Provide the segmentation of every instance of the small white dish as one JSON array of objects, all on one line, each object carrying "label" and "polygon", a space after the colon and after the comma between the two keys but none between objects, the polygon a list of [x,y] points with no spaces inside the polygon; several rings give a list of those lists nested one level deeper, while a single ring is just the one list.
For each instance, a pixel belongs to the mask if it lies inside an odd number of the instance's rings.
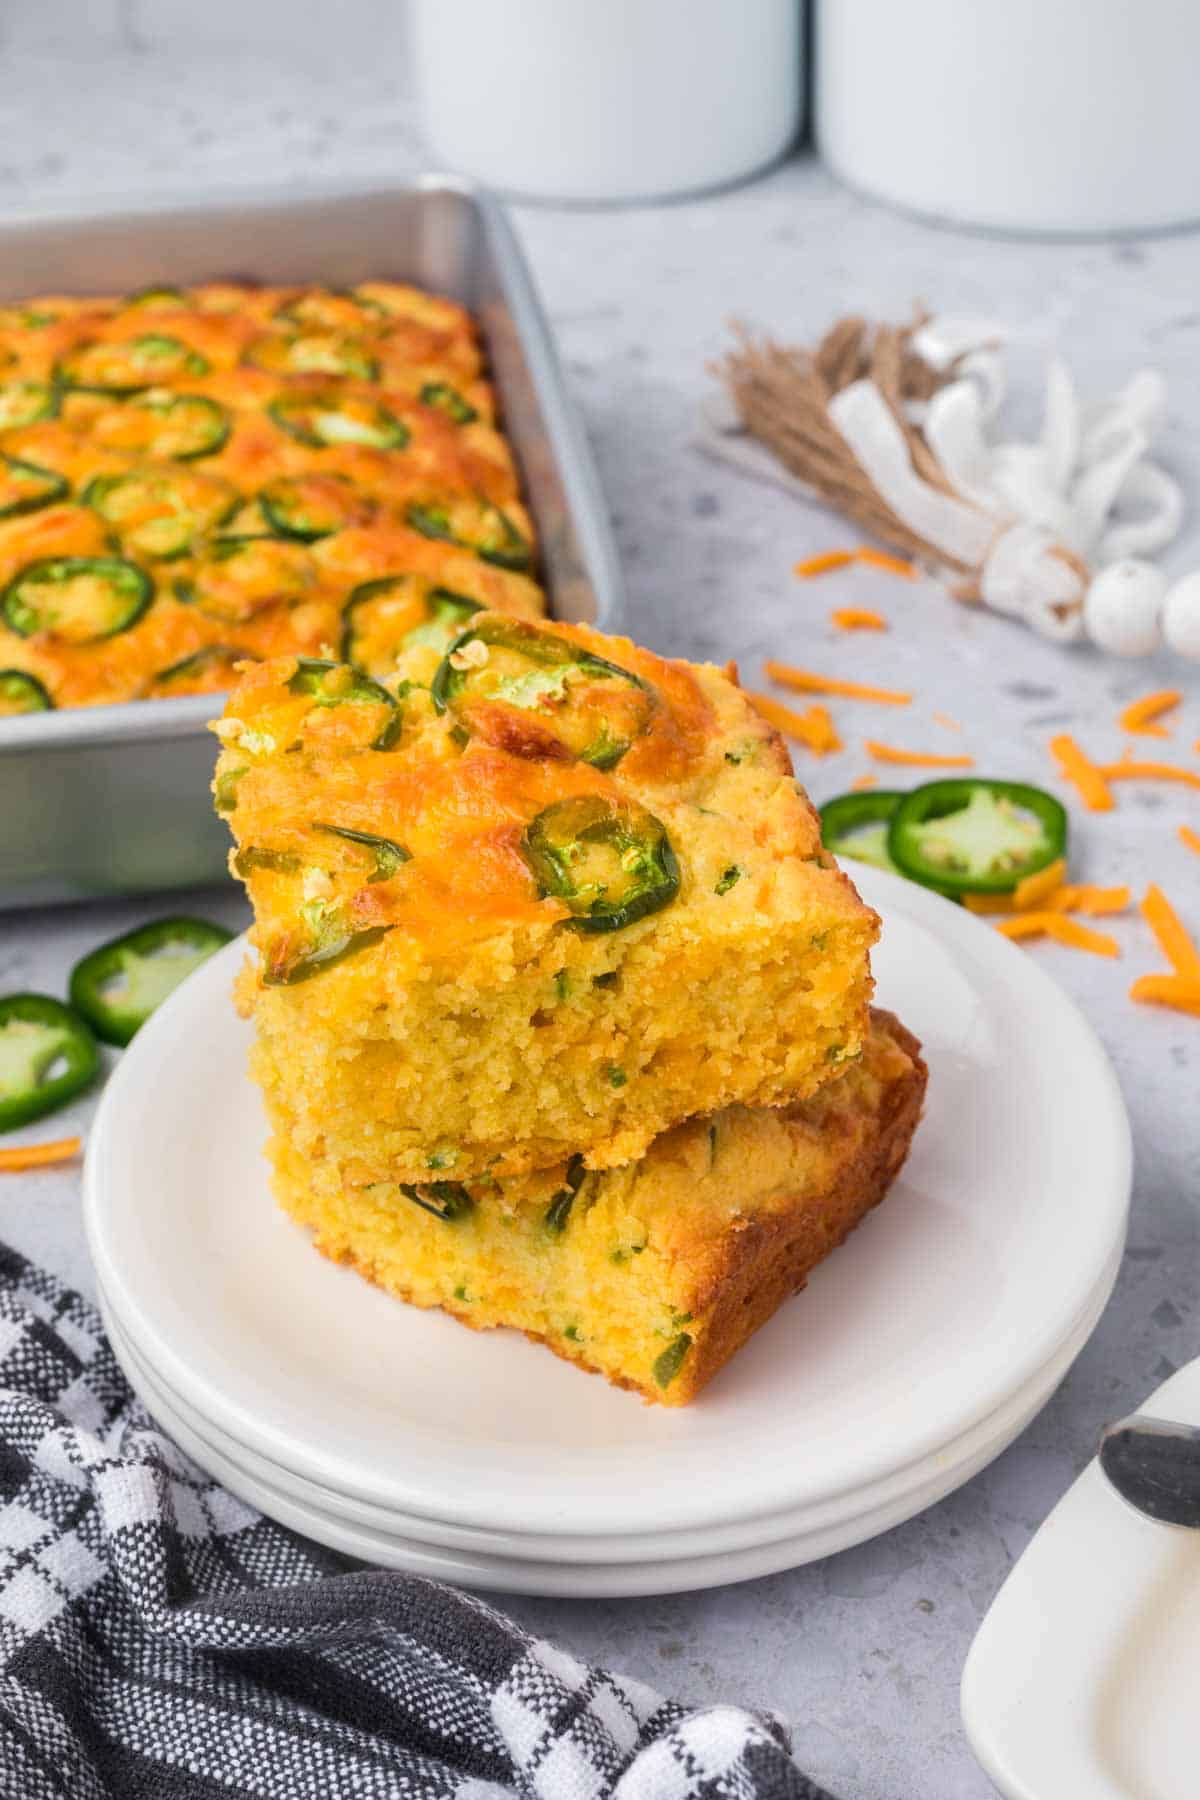
[{"label": "small white dish", "polygon": [[855,875],[886,921],[876,964],[880,995],[923,1040],[931,1071],[928,1108],[909,1163],[885,1204],[687,1410],[650,1408],[510,1333],[473,1334],[446,1317],[404,1306],[319,1257],[268,1195],[259,1099],[243,1070],[249,1029],[233,1015],[228,989],[243,948],[233,944],[186,982],[134,1041],[102,1099],[85,1170],[85,1221],[98,1274],[111,1308],[165,1388],[233,1444],[251,1447],[272,1466],[412,1521],[502,1533],[523,1543],[645,1537],[758,1523],[769,1538],[776,1515],[854,1516],[858,1497],[938,1455],[1028,1390],[1092,1309],[1123,1244],[1130,1175],[1129,1129],[1114,1075],[1090,1028],[1034,961],[964,911],[897,879],[866,868]]},{"label": "small white dish", "polygon": [[[962,1713],[973,1751],[1005,1800],[1196,1800],[1200,1777],[1200,1531],[1155,1524],[1134,1511],[1113,1491],[1094,1460],[1052,1512],[1010,1574],[987,1614],[968,1655],[962,1682]],[[1138,1411],[1200,1426],[1200,1358],[1172,1376]]]}]

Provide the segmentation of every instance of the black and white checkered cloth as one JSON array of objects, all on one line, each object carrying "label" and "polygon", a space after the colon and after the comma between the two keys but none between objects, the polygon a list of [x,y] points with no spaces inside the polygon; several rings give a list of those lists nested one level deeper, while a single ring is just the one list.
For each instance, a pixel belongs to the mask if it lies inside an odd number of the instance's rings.
[{"label": "black and white checkered cloth", "polygon": [[153,1424],[127,1386],[90,1303],[0,1246],[0,1795],[5,1800],[487,1800],[829,1800],[791,1762],[782,1730],[772,1722],[728,1706],[689,1712],[636,1681],[585,1665],[474,1599],[430,1581],[352,1565],[266,1520],[206,1478]]}]

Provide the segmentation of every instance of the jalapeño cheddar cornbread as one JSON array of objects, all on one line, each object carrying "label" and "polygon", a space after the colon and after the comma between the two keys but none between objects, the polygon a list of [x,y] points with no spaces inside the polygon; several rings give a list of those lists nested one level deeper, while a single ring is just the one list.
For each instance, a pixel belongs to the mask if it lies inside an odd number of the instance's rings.
[{"label": "jalape\u00f1o cheddar cornbread", "polygon": [[904,1160],[921,1110],[926,1074],[916,1040],[888,1014],[875,1013],[861,1057],[811,1099],[783,1109],[731,1109],[686,1122],[656,1139],[639,1160],[600,1172],[587,1173],[578,1158],[516,1179],[466,1184],[434,1176],[421,1185],[398,1182],[387,1163],[366,1155],[340,1157],[268,1086],[275,1192],[286,1211],[311,1230],[318,1248],[412,1303],[445,1309],[474,1327],[515,1326],[566,1357],[654,1400],[685,1405],[882,1198]]},{"label": "jalape\u00f1o cheddar cornbread", "polygon": [[351,667],[290,658],[250,667],[226,705],[214,795],[238,842],[232,865],[251,895],[258,963],[244,973],[240,1001],[256,1020],[255,1075],[337,1164],[361,1157],[404,1182],[516,1175],[578,1154],[589,1170],[630,1162],[680,1119],[730,1105],[788,1105],[819,1088],[862,1049],[877,921],[821,846],[817,821],[778,738],[725,672],[663,659],[584,627],[546,626],[488,612],[474,615],[444,655],[418,644],[390,680],[374,681]]},{"label": "jalape\u00f1o cheddar cornbread", "polygon": [[0,309],[0,715],[227,689],[235,662],[287,653],[347,657],[369,673],[388,672],[413,636],[443,643],[479,607],[537,618],[545,609],[533,573],[536,548],[469,314],[454,303],[400,284],[376,282],[343,293],[317,287],[263,288],[224,284],[148,290],[123,299],[48,297]]}]

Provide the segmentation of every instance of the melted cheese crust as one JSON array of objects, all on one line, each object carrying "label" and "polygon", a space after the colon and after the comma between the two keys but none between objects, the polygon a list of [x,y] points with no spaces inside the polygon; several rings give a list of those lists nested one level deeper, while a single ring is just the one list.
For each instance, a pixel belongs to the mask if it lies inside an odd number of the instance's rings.
[{"label": "melted cheese crust", "polygon": [[[500,743],[473,735],[464,743],[451,713],[438,714],[427,684],[437,665],[436,651],[414,650],[404,659],[397,682],[404,722],[398,745],[386,754],[369,747],[383,709],[351,705],[317,706],[288,687],[297,663],[287,658],[249,668],[225,705],[217,781],[236,780],[236,803],[228,818],[240,847],[294,860],[291,869],[258,868],[245,877],[257,915],[256,940],[265,951],[286,932],[302,931],[305,871],[320,868],[326,904],[340,906],[354,928],[395,927],[376,953],[383,962],[458,953],[465,944],[527,924],[547,928],[568,916],[562,901],[539,895],[520,845],[530,821],[555,802],[584,794],[644,808],[664,824],[683,868],[682,906],[727,917],[794,903],[797,891],[842,883],[821,845],[816,817],[795,784],[783,745],[726,675],[710,667],[663,659],[625,639],[607,638],[587,627],[554,623],[537,633],[602,656],[645,681],[653,700],[646,728],[612,769],[546,753],[536,733],[525,744],[513,730]],[[370,879],[369,859],[351,842],[313,834],[318,821],[402,843],[410,857],[388,880]],[[740,870],[736,883],[723,895],[713,890],[732,865]]]},{"label": "melted cheese crust", "polygon": [[[340,654],[347,600],[362,583],[405,574],[483,606],[531,618],[544,613],[543,597],[530,572],[537,549],[470,315],[455,303],[400,284],[378,282],[344,294],[317,287],[263,288],[217,283],[123,298],[48,296],[0,309],[0,596],[43,558],[120,556],[141,568],[154,586],[151,604],[127,629],[77,642],[47,625],[24,636],[0,606],[0,672],[18,669],[38,679],[55,707],[71,707],[225,689],[237,658]],[[66,482],[66,491],[39,506],[3,511],[14,461]],[[299,496],[301,534],[287,535],[264,511],[261,496],[282,482],[289,502]],[[485,541],[485,552],[414,527],[414,516],[437,529],[447,508],[452,537]],[[487,559],[494,539],[504,561]]]}]

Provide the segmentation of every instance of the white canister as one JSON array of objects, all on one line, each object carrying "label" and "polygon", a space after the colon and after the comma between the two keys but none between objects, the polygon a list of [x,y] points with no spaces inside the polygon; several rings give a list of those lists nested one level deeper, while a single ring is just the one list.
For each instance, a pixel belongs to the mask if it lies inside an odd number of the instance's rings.
[{"label": "white canister", "polygon": [[802,0],[507,0],[410,0],[413,59],[430,146],[449,166],[513,196],[583,202],[663,199],[738,181],[780,156],[797,137],[802,118]]},{"label": "white canister", "polygon": [[1078,233],[1151,230],[1200,220],[1200,164],[1196,88],[1200,56],[1200,6],[1189,0],[906,0],[815,0],[814,107],[818,148],[836,174],[858,190],[919,213],[961,224],[1021,232]]}]

